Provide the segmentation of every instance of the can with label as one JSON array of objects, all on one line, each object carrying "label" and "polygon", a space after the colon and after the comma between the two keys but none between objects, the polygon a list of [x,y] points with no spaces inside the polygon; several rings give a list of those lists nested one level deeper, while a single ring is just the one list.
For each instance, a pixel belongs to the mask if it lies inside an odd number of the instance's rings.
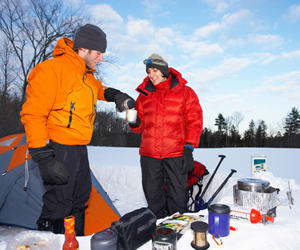
[{"label": "can with label", "polygon": [[152,250],[177,250],[177,244],[176,233],[173,229],[166,227],[160,227],[155,230],[155,231],[152,238]]}]

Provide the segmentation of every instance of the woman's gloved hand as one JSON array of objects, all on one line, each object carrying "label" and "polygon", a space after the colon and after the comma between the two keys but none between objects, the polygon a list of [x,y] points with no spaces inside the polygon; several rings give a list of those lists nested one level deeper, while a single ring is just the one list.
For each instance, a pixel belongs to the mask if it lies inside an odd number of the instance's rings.
[{"label": "woman's gloved hand", "polygon": [[186,145],[184,148],[184,152],[182,158],[183,162],[181,172],[181,174],[188,174],[192,172],[194,168],[193,150],[193,147],[189,145]]}]

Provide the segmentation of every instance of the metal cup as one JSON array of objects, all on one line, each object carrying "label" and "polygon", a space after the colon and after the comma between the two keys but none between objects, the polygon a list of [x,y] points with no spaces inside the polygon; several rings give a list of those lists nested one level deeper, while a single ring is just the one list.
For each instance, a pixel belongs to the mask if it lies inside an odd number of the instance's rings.
[{"label": "metal cup", "polygon": [[127,109],[126,112],[126,122],[129,123],[135,123],[137,119],[137,111],[133,109]]}]

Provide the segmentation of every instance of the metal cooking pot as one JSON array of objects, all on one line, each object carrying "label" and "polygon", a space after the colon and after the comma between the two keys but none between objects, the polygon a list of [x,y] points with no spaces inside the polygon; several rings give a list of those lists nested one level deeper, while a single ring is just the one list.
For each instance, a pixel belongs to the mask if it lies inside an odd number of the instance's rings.
[{"label": "metal cooking pot", "polygon": [[267,191],[269,187],[270,183],[267,181],[259,179],[247,178],[243,178],[245,179],[239,179],[237,183],[238,189],[239,190],[254,192],[258,192],[263,193]]}]

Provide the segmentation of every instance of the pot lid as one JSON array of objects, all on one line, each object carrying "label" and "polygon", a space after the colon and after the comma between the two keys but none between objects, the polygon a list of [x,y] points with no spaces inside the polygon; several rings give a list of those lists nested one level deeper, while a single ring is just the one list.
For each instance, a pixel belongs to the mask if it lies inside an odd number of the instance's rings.
[{"label": "pot lid", "polygon": [[258,187],[267,187],[271,184],[269,182],[264,180],[259,179],[247,178],[243,178],[245,179],[240,179],[238,180],[238,184],[244,185],[248,185]]}]

